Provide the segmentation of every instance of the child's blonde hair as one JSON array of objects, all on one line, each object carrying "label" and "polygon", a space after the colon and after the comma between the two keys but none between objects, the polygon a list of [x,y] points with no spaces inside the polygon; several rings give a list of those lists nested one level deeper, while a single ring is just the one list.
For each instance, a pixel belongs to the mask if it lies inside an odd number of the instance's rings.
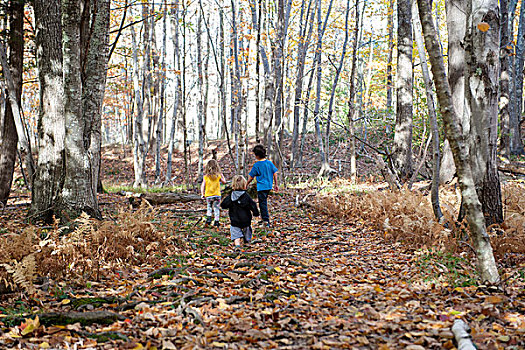
[{"label": "child's blonde hair", "polygon": [[213,159],[211,159],[206,163],[205,170],[205,175],[209,176],[210,178],[215,179],[219,176],[220,176],[221,172],[219,165],[217,161]]},{"label": "child's blonde hair", "polygon": [[232,189],[235,190],[245,190],[247,181],[242,175],[237,175],[233,177],[232,182]]}]

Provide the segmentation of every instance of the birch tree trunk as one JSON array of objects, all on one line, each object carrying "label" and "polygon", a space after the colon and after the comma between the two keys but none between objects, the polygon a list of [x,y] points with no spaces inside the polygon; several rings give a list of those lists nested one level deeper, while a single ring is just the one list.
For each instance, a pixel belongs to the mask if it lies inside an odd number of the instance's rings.
[{"label": "birch tree trunk", "polygon": [[[467,1],[459,0],[451,0],[446,3],[448,39],[448,78],[451,90],[453,103],[463,137],[470,128],[470,108],[465,100],[465,72],[466,60],[464,48],[468,16],[470,6]],[[452,180],[456,172],[452,151],[448,140],[445,140],[443,148],[443,156],[440,168],[440,183],[447,183]],[[468,147],[468,143],[464,146]]]},{"label": "birch tree trunk", "polygon": [[425,84],[426,97],[429,119],[432,135],[433,167],[431,193],[431,200],[434,214],[438,222],[443,216],[440,205],[439,196],[439,184],[440,148],[439,131],[432,87],[432,82],[429,71],[422,32],[422,29],[416,2],[414,2],[412,11],[413,13],[414,31],[416,43],[419,55],[422,73]]},{"label": "birch tree trunk", "polygon": [[514,84],[513,91],[514,89],[513,100],[514,104],[510,118],[509,128],[510,130],[510,152],[514,155],[521,155],[525,154],[525,151],[522,139],[521,130],[521,126],[523,107],[523,73],[524,63],[525,41],[525,10],[523,7],[523,2],[521,2],[518,31],[517,37],[516,54],[514,60]]},{"label": "birch tree trunk", "polygon": [[[260,73],[261,55],[260,51],[261,43],[261,31],[262,9],[262,1],[258,1],[258,14],[257,18],[252,22],[257,23],[255,27],[257,32],[256,47],[256,101],[255,130],[255,134],[256,142],[260,144],[260,114],[261,110],[260,105],[261,96],[260,87]],[[252,14],[255,13],[257,14],[255,8],[255,1],[252,3],[250,0],[250,6],[252,10]]]},{"label": "birch tree trunk", "polygon": [[144,139],[143,130],[143,121],[144,107],[139,79],[138,47],[136,39],[135,29],[131,27],[133,71],[133,78],[134,98],[136,110],[136,115],[133,120],[133,148],[134,170],[134,180],[133,187],[145,187],[147,184],[145,170],[145,161],[147,149],[147,146]]},{"label": "birch tree trunk", "polygon": [[231,58],[233,61],[233,66],[230,70],[231,82],[231,113],[232,131],[234,139],[235,149],[235,166],[236,174],[240,174],[240,153],[239,146],[241,127],[241,114],[240,116],[242,101],[242,95],[241,76],[239,62],[238,35],[237,28],[239,24],[237,22],[236,13],[235,0],[231,0],[232,21],[231,38],[231,42],[230,46],[231,52]]},{"label": "birch tree trunk", "polygon": [[176,72],[175,77],[175,84],[173,92],[174,95],[173,112],[168,147],[167,169],[165,183],[170,185],[172,181],[172,157],[174,146],[176,125],[178,118],[180,105],[180,71],[181,73],[180,60],[179,35],[179,1],[176,0],[172,9],[171,18],[171,25],[173,46],[174,58],[174,64]]},{"label": "birch tree trunk", "polygon": [[205,129],[203,103],[204,105],[204,94],[203,73],[202,50],[202,43],[201,39],[203,31],[202,30],[202,17],[205,14],[201,12],[198,14],[197,33],[197,74],[198,96],[197,106],[198,142],[198,176],[199,182],[203,175],[204,142]]},{"label": "birch tree trunk", "polygon": [[396,98],[397,96],[396,120],[393,150],[392,149],[394,165],[401,179],[407,179],[411,177],[413,171],[412,167],[412,139],[413,117],[412,111],[413,105],[413,83],[412,52],[413,51],[411,1],[409,0],[398,0],[397,10],[398,12],[398,44]]},{"label": "birch tree trunk", "polygon": [[90,162],[91,177],[93,193],[97,193],[100,177],[101,153],[101,126],[103,107],[104,94],[106,83],[107,67],[109,56],[109,48],[108,44],[109,34],[110,12],[110,0],[97,0],[94,5],[93,23],[91,25],[91,37],[90,35],[86,61],[84,64],[84,80],[82,83],[82,108],[83,118],[86,124],[86,129],[84,133],[84,142]]},{"label": "birch tree trunk", "polygon": [[[465,95],[471,109],[471,119],[469,137],[471,166],[475,184],[487,225],[503,222],[503,214],[500,183],[497,168],[497,136],[499,74],[500,76],[499,58],[500,40],[499,9],[498,0],[471,0],[471,12],[469,18],[469,29],[467,33],[466,48],[466,65],[468,72],[466,83]],[[488,31],[483,28],[484,23],[489,25]]]},{"label": "birch tree trunk", "polygon": [[161,183],[161,147],[163,140],[163,136],[165,128],[164,125],[166,119],[165,115],[166,109],[165,103],[166,87],[166,54],[167,50],[166,46],[167,42],[167,1],[164,0],[163,7],[163,21],[162,46],[160,71],[160,105],[159,114],[156,132],[157,135],[156,140],[156,160],[155,183]]},{"label": "birch tree trunk", "polygon": [[354,120],[355,106],[354,102],[355,88],[355,78],[357,67],[356,68],[359,40],[359,22],[360,17],[359,10],[359,0],[356,0],[355,8],[356,16],[356,21],[354,29],[354,37],[351,70],[349,80],[350,84],[349,91],[348,110],[347,119],[349,130],[350,171],[351,182],[356,184],[357,178],[356,149],[354,125]]},{"label": "birch tree trunk", "polygon": [[510,64],[510,57],[513,52],[513,40],[511,40],[509,30],[509,4],[508,0],[500,0],[501,24],[500,35],[501,39],[500,54],[500,79],[499,102],[500,124],[501,134],[499,148],[502,157],[506,158],[510,158],[510,96],[511,92],[510,83],[511,83],[509,71],[511,69]]},{"label": "birch tree trunk", "polygon": [[443,117],[446,135],[450,143],[458,173],[458,179],[467,213],[467,219],[477,255],[478,267],[482,280],[494,284],[499,282],[499,276],[488,234],[486,230],[481,205],[478,199],[467,153],[466,153],[458,118],[455,111],[450,86],[447,80],[441,51],[428,0],[418,0],[419,13],[422,23],[426,47],[429,54],[441,113]]},{"label": "birch tree trunk", "polygon": [[64,181],[55,212],[58,217],[68,221],[76,218],[84,212],[93,218],[101,219],[101,215],[96,198],[96,194],[93,190],[91,169],[90,162],[84,142],[84,137],[88,125],[82,112],[82,91],[80,49],[80,0],[63,0],[62,5],[63,59],[64,95],[64,120],[67,127],[65,133],[64,172]]},{"label": "birch tree trunk", "polygon": [[53,221],[54,206],[57,201],[63,179],[63,160],[65,128],[63,116],[64,110],[63,67],[61,13],[61,2],[57,0],[35,0],[34,4],[36,31],[35,39],[37,56],[38,77],[40,86],[39,94],[38,137],[38,157],[35,176],[33,183],[32,200],[29,216],[31,221],[42,221],[49,222]]},{"label": "birch tree trunk", "polygon": [[[392,120],[391,116],[393,115],[393,72],[393,62],[394,40],[394,0],[389,0],[388,13],[387,27],[388,31],[388,55],[386,71],[386,94],[387,92],[386,101],[386,106],[387,110],[385,116]],[[390,132],[390,128],[388,122],[386,132]]]}]

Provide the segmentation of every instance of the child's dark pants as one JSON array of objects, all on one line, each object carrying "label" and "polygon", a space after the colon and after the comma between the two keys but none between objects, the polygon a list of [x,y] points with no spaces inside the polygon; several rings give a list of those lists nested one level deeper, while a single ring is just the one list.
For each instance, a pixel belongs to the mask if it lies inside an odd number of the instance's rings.
[{"label": "child's dark pants", "polygon": [[262,190],[257,192],[258,194],[258,200],[261,217],[263,221],[269,222],[269,217],[267,201],[270,190]]}]

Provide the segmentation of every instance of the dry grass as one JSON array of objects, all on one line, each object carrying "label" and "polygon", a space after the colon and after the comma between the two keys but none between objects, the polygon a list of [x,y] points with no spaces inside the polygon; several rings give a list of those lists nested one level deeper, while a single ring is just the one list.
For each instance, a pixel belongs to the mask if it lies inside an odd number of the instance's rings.
[{"label": "dry grass", "polygon": [[[100,222],[82,215],[75,223],[75,228],[72,232],[66,233],[56,223],[51,230],[45,231],[37,227],[26,228],[21,234],[10,234],[0,237],[0,284],[10,287],[22,287],[27,290],[31,290],[33,278],[36,274],[59,279],[72,277],[81,282],[87,279],[97,279],[112,269],[121,269],[125,266],[141,264],[159,259],[161,255],[176,253],[182,243],[157,228],[152,222],[156,220],[155,212],[149,209],[143,208],[134,212],[122,211],[112,220]],[[21,266],[25,262],[35,262],[32,266]],[[42,241],[39,237],[45,237]]]},{"label": "dry grass", "polygon": [[[349,221],[362,220],[368,223],[376,230],[383,233],[388,240],[402,241],[414,247],[421,248],[435,248],[446,251],[454,251],[463,250],[468,246],[460,242],[468,231],[466,224],[456,222],[460,198],[456,190],[452,185],[441,191],[440,195],[441,205],[447,225],[440,224],[435,218],[433,213],[429,194],[425,194],[420,191],[404,189],[395,192],[388,190],[374,190],[364,193],[351,193],[340,190],[325,196],[319,196],[314,204],[318,210],[328,215],[344,219]],[[508,183],[503,188],[505,220],[499,227],[491,227],[491,238],[497,258],[501,258],[510,254],[525,253],[525,185],[517,183]],[[336,186],[340,189],[344,186],[339,182]]]}]

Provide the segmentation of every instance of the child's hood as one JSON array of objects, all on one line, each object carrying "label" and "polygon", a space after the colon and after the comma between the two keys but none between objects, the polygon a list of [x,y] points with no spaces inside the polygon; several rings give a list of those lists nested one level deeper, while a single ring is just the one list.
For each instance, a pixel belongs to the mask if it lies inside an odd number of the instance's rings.
[{"label": "child's hood", "polygon": [[247,196],[246,191],[242,190],[234,190],[231,195],[231,199],[238,204],[243,206],[248,204],[248,199],[245,197]]}]

